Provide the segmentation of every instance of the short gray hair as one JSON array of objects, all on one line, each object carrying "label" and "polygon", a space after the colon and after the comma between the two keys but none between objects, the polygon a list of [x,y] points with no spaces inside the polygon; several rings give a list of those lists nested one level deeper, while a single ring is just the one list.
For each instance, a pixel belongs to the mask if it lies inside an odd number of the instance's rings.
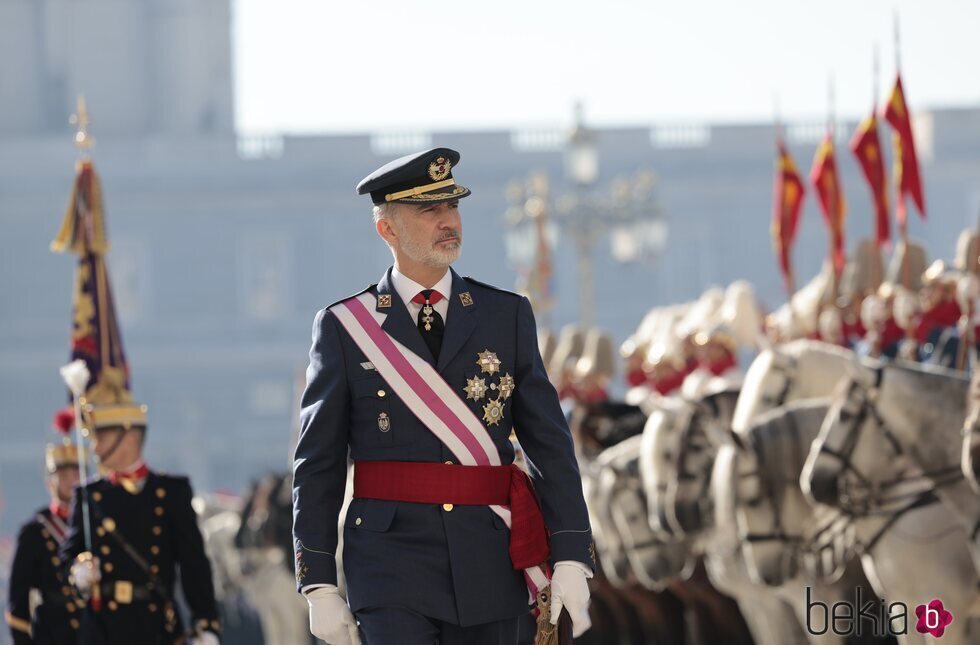
[{"label": "short gray hair", "polygon": [[373,219],[375,223],[382,219],[389,219],[394,214],[395,208],[395,204],[392,202],[386,202],[379,205],[375,205],[373,208]]}]

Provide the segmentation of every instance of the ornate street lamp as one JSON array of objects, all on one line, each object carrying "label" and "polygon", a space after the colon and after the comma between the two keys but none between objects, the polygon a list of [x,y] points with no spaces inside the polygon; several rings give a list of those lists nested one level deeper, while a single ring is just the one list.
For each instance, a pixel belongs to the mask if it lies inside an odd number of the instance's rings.
[{"label": "ornate street lamp", "polygon": [[[609,234],[612,255],[618,261],[623,263],[658,259],[666,244],[669,224],[656,196],[657,181],[653,171],[642,170],[631,176],[614,179],[607,194],[593,189],[599,175],[599,160],[595,133],[584,125],[582,108],[580,104],[575,109],[576,122],[567,140],[564,157],[567,179],[576,189],[556,197],[552,207],[548,197],[548,182],[545,176],[535,176],[524,182],[515,182],[508,188],[509,208],[505,217],[508,224],[507,246],[511,261],[522,267],[546,267],[550,272],[550,252],[559,233],[570,238],[575,247],[577,272],[580,324],[587,328],[595,325],[594,247],[603,235]],[[537,269],[533,268],[524,272],[531,278]],[[549,260],[541,261],[540,253],[548,253]],[[534,289],[526,288],[530,298],[535,298]],[[525,284],[532,287],[535,281],[529,279]]]}]

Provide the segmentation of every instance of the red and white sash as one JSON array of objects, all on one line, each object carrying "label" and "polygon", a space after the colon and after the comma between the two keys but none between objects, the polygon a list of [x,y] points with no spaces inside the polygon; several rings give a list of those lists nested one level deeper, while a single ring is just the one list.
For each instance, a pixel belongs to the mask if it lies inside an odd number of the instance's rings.
[{"label": "red and white sash", "polygon": [[[386,314],[376,310],[376,296],[368,292],[336,304],[330,309],[385,382],[413,413],[456,457],[462,466],[501,466],[500,456],[486,427],[432,365],[385,332],[382,327]],[[539,565],[523,570],[532,598],[550,583],[547,573]],[[491,505],[490,509],[500,517],[510,529],[511,523],[511,512],[506,506]]]}]

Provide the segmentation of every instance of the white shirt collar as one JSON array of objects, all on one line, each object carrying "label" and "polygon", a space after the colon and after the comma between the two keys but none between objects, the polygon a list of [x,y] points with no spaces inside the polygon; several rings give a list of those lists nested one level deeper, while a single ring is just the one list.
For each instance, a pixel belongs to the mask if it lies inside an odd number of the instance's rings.
[{"label": "white shirt collar", "polygon": [[[412,298],[426,288],[415,281],[401,273],[394,266],[392,269],[392,282],[395,290],[403,302],[408,306],[411,302]],[[451,295],[452,281],[452,276],[451,271],[447,268],[445,275],[433,286],[433,289],[440,292],[447,301]]]}]

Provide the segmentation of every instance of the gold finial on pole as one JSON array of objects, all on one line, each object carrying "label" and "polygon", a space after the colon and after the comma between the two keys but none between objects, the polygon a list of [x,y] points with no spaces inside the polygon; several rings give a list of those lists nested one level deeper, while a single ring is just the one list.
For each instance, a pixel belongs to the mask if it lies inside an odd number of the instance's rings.
[{"label": "gold finial on pole", "polygon": [[76,146],[84,150],[91,149],[96,140],[89,134],[88,128],[91,122],[87,109],[85,99],[83,94],[78,94],[76,113],[70,116],[70,123],[79,126],[75,136],[75,142]]}]

